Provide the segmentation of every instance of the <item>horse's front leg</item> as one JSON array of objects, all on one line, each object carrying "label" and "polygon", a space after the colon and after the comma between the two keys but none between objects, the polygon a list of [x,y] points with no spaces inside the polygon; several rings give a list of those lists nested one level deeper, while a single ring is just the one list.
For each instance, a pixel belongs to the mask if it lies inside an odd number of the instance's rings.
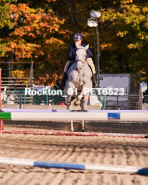
[{"label": "horse's front leg", "polygon": [[82,90],[80,94],[74,104],[78,106],[80,103],[82,98],[86,95],[86,91],[88,91],[87,94],[89,94],[90,90],[90,88],[86,88],[89,86],[86,84],[84,86],[83,84]]},{"label": "horse's front leg", "polygon": [[71,100],[72,96],[70,95],[68,95],[67,102],[64,103],[69,106],[71,104]]},{"label": "horse's front leg", "polygon": [[87,105],[89,94],[85,94],[87,95],[84,95],[84,97],[81,102],[82,103],[81,106],[82,111],[83,110],[87,110]]},{"label": "horse's front leg", "polygon": [[75,86],[71,83],[70,83],[68,88],[67,91],[67,97],[68,95],[66,102],[65,100],[65,104],[69,106],[71,103],[71,99],[74,93],[74,90]]}]

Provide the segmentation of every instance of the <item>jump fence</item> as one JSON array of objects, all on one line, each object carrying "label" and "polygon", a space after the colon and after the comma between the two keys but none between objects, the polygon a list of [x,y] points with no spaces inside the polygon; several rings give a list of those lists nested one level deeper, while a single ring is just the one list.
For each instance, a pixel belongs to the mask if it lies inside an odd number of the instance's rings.
[{"label": "jump fence", "polygon": [[[109,121],[130,122],[128,121],[133,122],[133,130],[134,128],[134,121],[139,123],[139,127],[141,124],[141,128],[143,122],[147,124],[148,120],[148,110],[99,110],[89,110],[85,112],[79,112],[75,111],[70,112],[69,110],[60,110],[38,109],[28,109],[30,110],[24,109],[4,109],[2,110],[6,112],[0,112],[0,119],[2,120],[23,121],[55,121],[53,120],[61,121],[63,120],[68,121],[73,123],[73,121],[97,121],[98,123],[101,121],[106,121],[111,122]],[[144,133],[140,134],[135,134],[135,132],[131,134],[121,133],[95,133],[83,132],[85,133],[79,132],[80,133],[74,132],[60,132],[52,131],[54,132],[42,131],[12,131],[2,130],[3,126],[2,122],[0,125],[0,132],[2,133],[6,133],[27,134],[34,134],[55,135],[63,135],[90,136],[108,136],[125,137],[146,138],[148,137],[148,129],[147,131],[144,127]],[[128,127],[129,129],[129,124]]]},{"label": "jump fence", "polygon": [[40,114],[36,112],[0,112],[0,119],[7,120],[25,120],[40,121],[47,120],[45,121],[52,120],[107,120],[105,121],[112,119],[123,121],[148,121],[148,110],[136,110],[132,111],[128,110],[129,111],[123,110],[117,110],[113,111],[113,110],[108,111],[104,110],[96,110],[84,112],[71,112],[64,110],[62,112],[57,110],[50,110],[52,111],[44,112],[45,111],[40,112]]}]

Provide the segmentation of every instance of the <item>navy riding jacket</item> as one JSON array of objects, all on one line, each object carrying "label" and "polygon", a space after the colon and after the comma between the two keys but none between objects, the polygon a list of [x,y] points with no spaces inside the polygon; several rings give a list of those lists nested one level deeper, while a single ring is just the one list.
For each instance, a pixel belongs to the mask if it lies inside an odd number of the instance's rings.
[{"label": "navy riding jacket", "polygon": [[[71,60],[74,61],[75,59],[76,52],[77,48],[76,49],[75,43],[74,43],[70,45],[67,56],[67,60]],[[87,58],[92,58],[93,56],[93,55],[90,49],[89,48],[86,50],[87,54]],[[87,44],[81,43],[81,44],[84,48],[86,45]]]}]

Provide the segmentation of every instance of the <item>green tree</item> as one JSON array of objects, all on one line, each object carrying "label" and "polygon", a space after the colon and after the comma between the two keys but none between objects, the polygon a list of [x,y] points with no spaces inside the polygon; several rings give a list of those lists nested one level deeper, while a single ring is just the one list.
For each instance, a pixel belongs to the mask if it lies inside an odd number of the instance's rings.
[{"label": "green tree", "polygon": [[137,1],[137,3],[134,3],[130,0],[122,1],[118,6],[118,8],[114,9],[111,7],[107,9],[102,9],[101,11],[102,15],[101,20],[101,28],[100,32],[101,38],[101,53],[102,67],[104,72],[123,73],[121,72],[128,73],[135,73],[140,72],[142,75],[142,80],[148,80],[147,71],[148,73],[148,67],[144,64],[148,63],[148,53],[146,52],[148,49],[148,3],[142,3],[142,1]]}]

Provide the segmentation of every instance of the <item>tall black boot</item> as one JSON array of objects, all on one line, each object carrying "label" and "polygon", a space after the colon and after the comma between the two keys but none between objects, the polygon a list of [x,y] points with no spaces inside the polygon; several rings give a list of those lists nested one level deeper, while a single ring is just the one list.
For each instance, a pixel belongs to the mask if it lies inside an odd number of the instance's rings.
[{"label": "tall black boot", "polygon": [[59,81],[56,81],[55,86],[59,89],[65,90],[64,89],[67,77],[67,72],[63,72],[63,76],[61,81],[61,85],[60,83],[57,82]]},{"label": "tall black boot", "polygon": [[92,75],[92,78],[93,88],[97,88],[98,87],[97,80],[96,73]]}]

